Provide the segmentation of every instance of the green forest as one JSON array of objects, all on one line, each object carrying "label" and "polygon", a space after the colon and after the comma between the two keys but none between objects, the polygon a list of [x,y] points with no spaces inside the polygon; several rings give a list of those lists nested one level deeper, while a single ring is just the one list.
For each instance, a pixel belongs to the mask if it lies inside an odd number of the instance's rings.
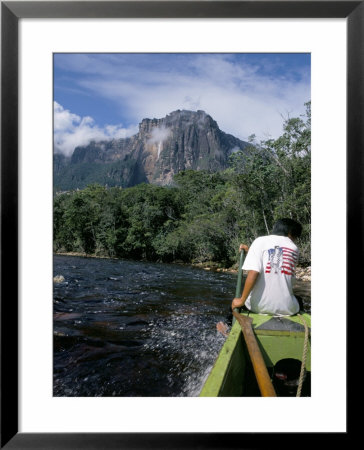
[{"label": "green forest", "polygon": [[230,156],[229,167],[221,172],[194,171],[189,170],[176,174],[172,186],[158,186],[150,184],[140,184],[129,188],[89,185],[84,189],[55,194],[53,214],[54,224],[54,252],[80,252],[90,255],[153,261],[195,263],[215,263],[222,267],[231,267],[237,261],[239,243],[249,244],[258,236],[269,234],[277,218],[289,217],[303,224],[303,234],[298,243],[300,250],[300,265],[310,265],[311,203],[311,114],[310,103],[307,103],[305,116],[285,119],[281,137],[257,142],[253,134],[249,139],[249,147]]}]

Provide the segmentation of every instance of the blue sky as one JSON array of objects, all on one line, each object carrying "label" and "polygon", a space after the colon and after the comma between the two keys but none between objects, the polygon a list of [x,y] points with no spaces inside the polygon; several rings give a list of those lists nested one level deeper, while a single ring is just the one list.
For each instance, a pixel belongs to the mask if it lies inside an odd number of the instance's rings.
[{"label": "blue sky", "polygon": [[55,151],[71,154],[75,146],[87,144],[91,140],[126,137],[136,133],[143,118],[160,118],[177,109],[204,110],[214,118],[222,130],[243,139],[254,133],[261,139],[280,136],[282,129],[283,117],[295,117],[305,112],[304,103],[310,100],[311,78],[310,54],[167,54],[54,54],[54,98],[55,110],[54,117]]}]

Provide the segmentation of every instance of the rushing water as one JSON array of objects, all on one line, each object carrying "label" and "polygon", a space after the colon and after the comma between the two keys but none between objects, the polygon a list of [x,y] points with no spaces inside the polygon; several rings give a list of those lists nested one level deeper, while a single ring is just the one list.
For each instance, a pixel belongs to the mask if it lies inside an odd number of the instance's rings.
[{"label": "rushing water", "polygon": [[[53,388],[55,396],[197,396],[226,338],[216,331],[216,322],[225,320],[235,293],[236,275],[228,273],[210,272],[188,266],[66,256],[54,256],[54,276],[61,275],[65,281],[54,284],[54,381]],[[299,294],[304,296],[305,311],[309,311],[310,306],[302,289]]]},{"label": "rushing water", "polygon": [[235,292],[236,274],[216,273],[186,266],[63,256],[54,256],[54,276],[62,275],[65,281],[54,284],[54,396],[197,396],[224,341],[224,337],[216,331],[216,322],[225,318]]}]

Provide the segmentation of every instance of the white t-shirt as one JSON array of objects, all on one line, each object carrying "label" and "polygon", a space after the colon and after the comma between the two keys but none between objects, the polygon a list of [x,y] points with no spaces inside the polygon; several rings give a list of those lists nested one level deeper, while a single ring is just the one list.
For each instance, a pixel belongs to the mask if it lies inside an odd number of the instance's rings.
[{"label": "white t-shirt", "polygon": [[299,312],[299,305],[297,300],[293,294],[293,286],[295,269],[298,258],[298,249],[291,239],[284,236],[271,235],[257,238],[252,244],[247,254],[243,267],[244,270],[253,270],[259,272],[259,275],[254,286],[245,303],[247,308],[256,313],[278,315],[292,315]]}]

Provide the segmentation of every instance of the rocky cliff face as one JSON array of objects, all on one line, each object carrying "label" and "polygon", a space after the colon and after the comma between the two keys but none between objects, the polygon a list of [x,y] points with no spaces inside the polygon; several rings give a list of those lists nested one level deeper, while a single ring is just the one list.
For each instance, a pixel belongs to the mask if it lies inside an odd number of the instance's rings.
[{"label": "rocky cliff face", "polygon": [[[56,154],[54,160],[54,176],[55,186],[64,189],[78,187],[83,187],[90,182],[97,182],[111,186],[119,185],[127,187],[143,182],[165,185],[171,183],[175,174],[185,169],[218,171],[226,168],[229,156],[234,150],[246,148],[247,143],[221,131],[215,121],[203,111],[192,111],[178,110],[161,119],[143,119],[139,126],[139,132],[130,138],[99,142],[93,142],[84,147],[77,147],[69,161]],[[72,186],[65,186],[71,182]]]}]

